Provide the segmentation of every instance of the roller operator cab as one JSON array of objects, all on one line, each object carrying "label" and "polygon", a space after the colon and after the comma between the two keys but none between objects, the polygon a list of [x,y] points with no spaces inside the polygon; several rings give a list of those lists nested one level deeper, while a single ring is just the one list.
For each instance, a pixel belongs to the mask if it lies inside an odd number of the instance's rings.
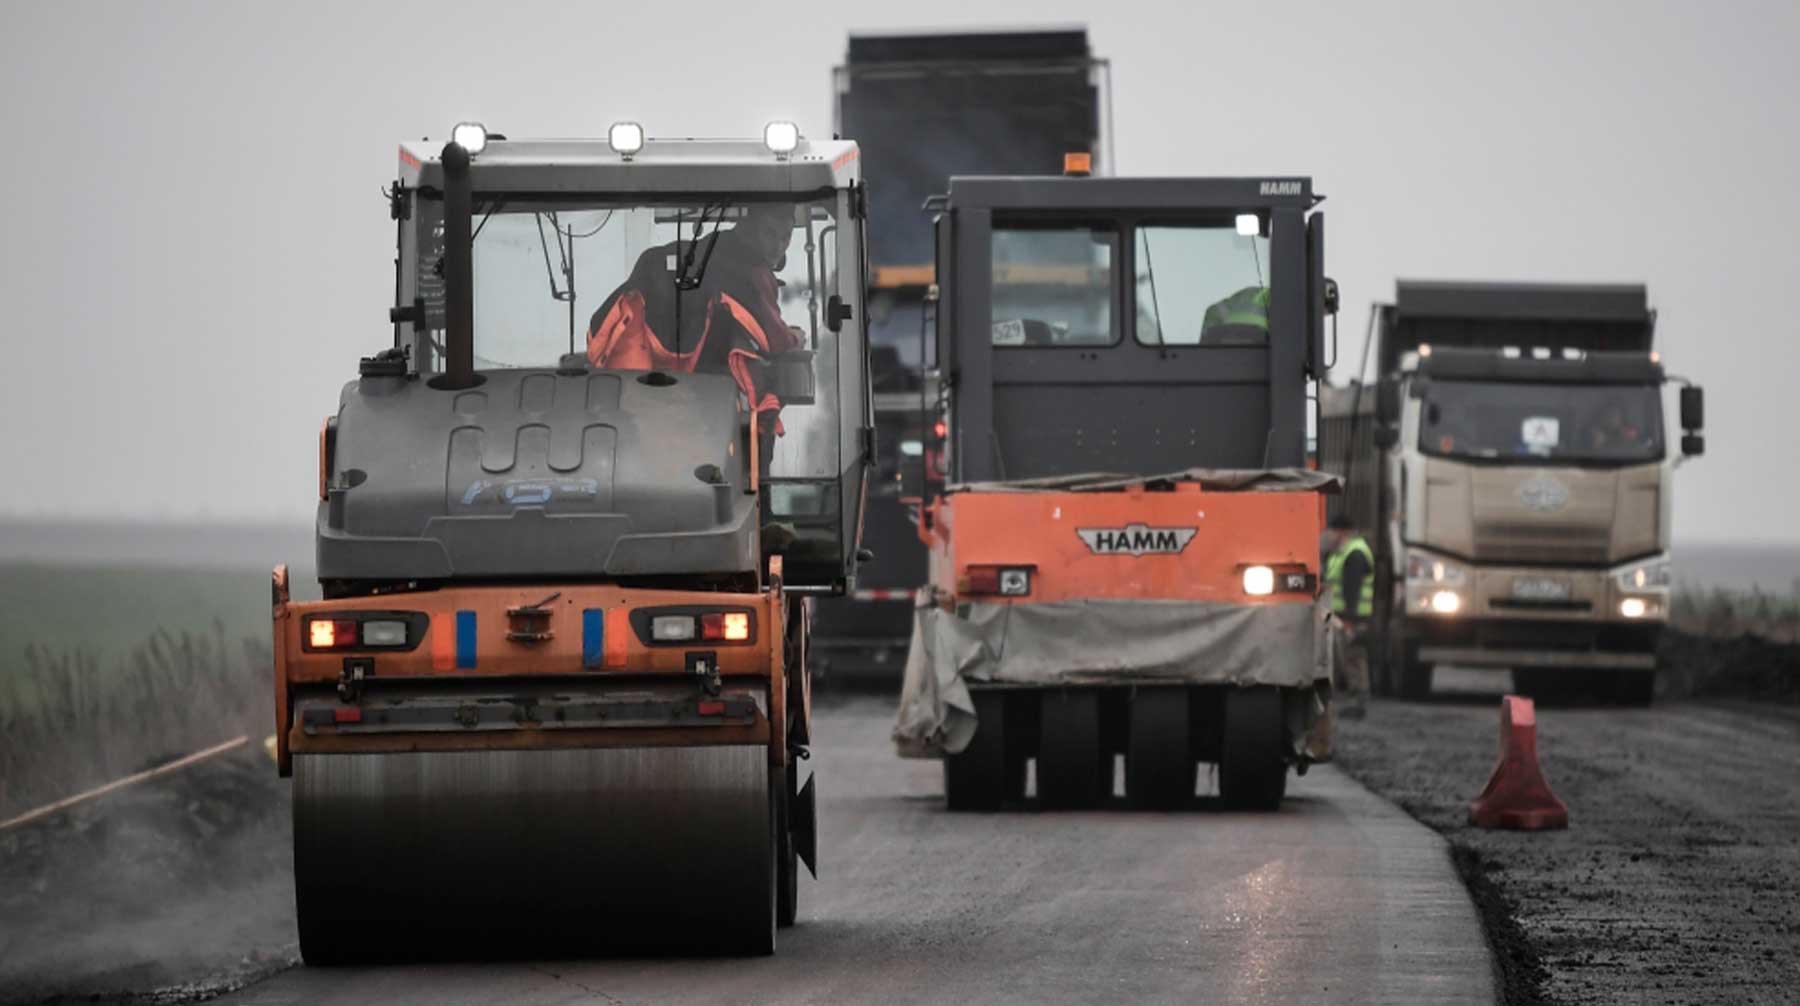
[{"label": "roller operator cab", "polygon": [[1180,806],[1195,797],[1198,762],[1219,763],[1220,795],[1232,806],[1273,807],[1282,799],[1288,767],[1308,764],[1307,736],[1328,697],[1329,666],[1319,585],[1324,499],[1337,480],[1306,469],[1309,387],[1320,367],[1326,316],[1336,302],[1323,272],[1323,218],[1308,179],[1049,178],[955,178],[935,206],[940,300],[937,347],[943,392],[929,408],[946,425],[949,487],[923,504],[921,530],[930,554],[930,596],[918,610],[895,738],[903,754],[943,757],[949,806],[980,810],[1024,799],[1027,762],[1035,762],[1037,796],[1044,806],[1089,806],[1113,796],[1115,756],[1124,756],[1126,798],[1138,805]]},{"label": "roller operator cab", "polygon": [[779,122],[759,141],[656,141],[628,122],[602,140],[518,141],[459,126],[451,144],[405,144],[390,202],[399,237],[392,347],[366,359],[321,432],[317,562],[324,601],[291,602],[284,570],[275,575],[274,640],[279,766],[294,777],[295,870],[302,955],[311,963],[417,955],[613,951],[627,946],[770,953],[776,925],[794,921],[798,862],[813,863],[812,781],[798,785],[811,727],[803,594],[840,592],[851,582],[871,442],[863,290],[863,199],[855,144],[811,141]]},{"label": "roller operator cab", "polygon": [[1582,693],[1634,705],[1653,701],[1658,636],[1669,615],[1673,468],[1704,449],[1702,390],[1668,374],[1652,345],[1656,315],[1643,286],[1400,281],[1394,302],[1376,307],[1377,382],[1325,389],[1321,449],[1325,465],[1348,479],[1343,507],[1374,548],[1376,574],[1371,623],[1377,687],[1413,698],[1429,693],[1435,666],[1512,668],[1518,690],[1543,698]]}]

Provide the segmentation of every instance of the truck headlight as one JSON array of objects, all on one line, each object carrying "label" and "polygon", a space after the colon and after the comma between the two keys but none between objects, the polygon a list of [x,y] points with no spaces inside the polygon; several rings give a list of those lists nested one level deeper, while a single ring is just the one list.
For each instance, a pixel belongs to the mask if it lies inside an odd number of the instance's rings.
[{"label": "truck headlight", "polygon": [[1467,568],[1462,564],[1446,558],[1414,550],[1407,553],[1406,578],[1409,584],[1439,584],[1449,586],[1457,586],[1466,582],[1468,575]]},{"label": "truck headlight", "polygon": [[1666,590],[1671,585],[1672,573],[1671,562],[1666,558],[1657,558],[1623,568],[1614,575],[1619,589],[1626,591]]},{"label": "truck headlight", "polygon": [[1429,602],[1432,611],[1437,614],[1444,615],[1454,615],[1459,611],[1462,603],[1460,595],[1452,590],[1439,590],[1430,595]]},{"label": "truck headlight", "polygon": [[1643,598],[1630,597],[1622,600],[1619,608],[1621,616],[1628,619],[1635,619],[1644,617],[1649,612],[1649,606]]}]

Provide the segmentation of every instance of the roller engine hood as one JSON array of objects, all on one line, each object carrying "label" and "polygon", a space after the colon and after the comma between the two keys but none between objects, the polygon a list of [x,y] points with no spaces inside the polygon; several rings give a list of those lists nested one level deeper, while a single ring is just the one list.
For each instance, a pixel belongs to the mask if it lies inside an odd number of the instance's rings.
[{"label": "roller engine hood", "polygon": [[318,513],[318,562],[320,579],[391,580],[605,575],[609,577],[739,573],[756,569],[755,498],[744,493],[743,419],[733,378],[716,374],[655,375],[632,371],[579,372],[523,369],[485,372],[478,387],[443,391],[415,378],[367,377],[345,386],[337,416],[327,493]]}]

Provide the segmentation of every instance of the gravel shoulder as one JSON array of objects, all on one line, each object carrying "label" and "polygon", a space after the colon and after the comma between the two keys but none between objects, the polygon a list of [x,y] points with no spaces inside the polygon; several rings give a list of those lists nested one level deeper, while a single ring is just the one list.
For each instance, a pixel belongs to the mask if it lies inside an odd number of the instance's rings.
[{"label": "gravel shoulder", "polygon": [[1365,720],[1340,724],[1339,766],[1447,837],[1487,921],[1509,1003],[1789,1003],[1800,984],[1800,720],[1800,708],[1728,701],[1673,703],[1645,709],[1539,707],[1539,752],[1546,779],[1571,810],[1569,830],[1537,833],[1480,830],[1467,824],[1467,804],[1484,785],[1498,753],[1499,715],[1498,695],[1441,697],[1430,703],[1375,702]]},{"label": "gravel shoulder", "polygon": [[261,752],[243,749],[0,834],[0,1003],[188,1001],[230,990],[296,962],[286,788]]}]

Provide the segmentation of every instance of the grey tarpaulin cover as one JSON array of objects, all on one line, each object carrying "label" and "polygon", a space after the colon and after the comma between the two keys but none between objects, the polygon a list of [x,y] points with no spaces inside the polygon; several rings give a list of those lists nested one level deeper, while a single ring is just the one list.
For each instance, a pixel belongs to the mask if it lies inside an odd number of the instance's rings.
[{"label": "grey tarpaulin cover", "polygon": [[968,682],[1051,685],[1150,682],[1220,683],[1304,686],[1331,679],[1326,603],[1244,604],[1165,600],[1109,599],[1013,604],[991,602],[964,604],[955,613],[929,603],[917,608],[893,738],[901,756],[934,758],[962,751],[973,737],[976,722]]}]

